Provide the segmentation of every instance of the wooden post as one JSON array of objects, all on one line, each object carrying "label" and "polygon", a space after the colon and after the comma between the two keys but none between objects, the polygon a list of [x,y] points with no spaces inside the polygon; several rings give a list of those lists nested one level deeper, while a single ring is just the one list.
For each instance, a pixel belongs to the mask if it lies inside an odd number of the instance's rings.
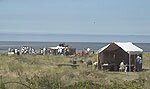
[{"label": "wooden post", "polygon": [[131,72],[131,55],[129,51],[129,72]]},{"label": "wooden post", "polygon": [[100,60],[101,62],[100,58],[100,54],[99,52],[97,58],[98,66],[97,64],[99,71],[101,68]]}]

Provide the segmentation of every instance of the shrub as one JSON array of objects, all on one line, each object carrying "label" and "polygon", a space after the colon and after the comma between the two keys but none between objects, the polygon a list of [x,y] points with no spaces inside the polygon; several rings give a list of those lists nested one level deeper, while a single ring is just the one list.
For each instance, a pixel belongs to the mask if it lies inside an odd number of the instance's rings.
[{"label": "shrub", "polygon": [[19,63],[16,61],[11,61],[6,65],[8,65],[9,71],[14,72],[15,72],[19,75],[23,73],[23,65],[22,67],[21,63]]},{"label": "shrub", "polygon": [[25,80],[26,83],[33,89],[61,89],[63,87],[63,83],[60,79],[60,76],[58,74],[52,75],[44,74],[40,75],[36,75],[36,74],[30,78],[26,77]]}]

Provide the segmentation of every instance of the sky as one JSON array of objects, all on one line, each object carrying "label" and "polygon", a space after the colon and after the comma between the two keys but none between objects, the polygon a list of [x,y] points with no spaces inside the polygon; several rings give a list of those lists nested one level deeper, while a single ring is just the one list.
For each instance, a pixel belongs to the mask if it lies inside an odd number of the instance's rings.
[{"label": "sky", "polygon": [[0,0],[0,33],[47,33],[52,34],[50,33],[63,34],[106,34],[117,35],[115,34],[122,35],[150,35],[150,0]]}]

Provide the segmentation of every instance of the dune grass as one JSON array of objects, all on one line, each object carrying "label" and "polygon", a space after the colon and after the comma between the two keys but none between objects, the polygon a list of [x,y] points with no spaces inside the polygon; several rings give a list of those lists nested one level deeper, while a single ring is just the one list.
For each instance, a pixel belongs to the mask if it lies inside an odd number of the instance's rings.
[{"label": "dune grass", "polygon": [[144,89],[148,89],[150,86],[149,81],[150,83],[150,53],[144,53],[143,56],[144,61],[143,62],[143,69],[145,69],[141,72],[135,72],[127,73],[127,74],[123,72],[112,72],[97,70],[93,69],[95,68],[90,66],[87,69],[86,64],[78,63],[80,66],[76,68],[73,68],[69,66],[58,67],[57,65],[59,64],[66,63],[70,63],[70,60],[75,58],[75,59],[79,60],[83,59],[84,60],[91,59],[94,61],[98,60],[97,59],[97,55],[92,55],[88,57],[69,57],[58,55],[18,55],[20,56],[14,55],[9,56],[7,55],[1,54],[0,57],[0,77],[1,75],[0,84],[0,89],[93,89]]}]

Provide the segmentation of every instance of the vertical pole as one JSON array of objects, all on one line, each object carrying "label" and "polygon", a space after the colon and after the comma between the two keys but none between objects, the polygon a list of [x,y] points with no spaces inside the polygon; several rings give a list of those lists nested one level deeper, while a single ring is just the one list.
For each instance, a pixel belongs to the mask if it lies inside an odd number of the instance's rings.
[{"label": "vertical pole", "polygon": [[100,69],[100,58],[99,57],[100,53],[98,53],[97,57],[97,61],[98,63],[97,68]]},{"label": "vertical pole", "polygon": [[129,51],[129,72],[131,72],[131,55]]}]

